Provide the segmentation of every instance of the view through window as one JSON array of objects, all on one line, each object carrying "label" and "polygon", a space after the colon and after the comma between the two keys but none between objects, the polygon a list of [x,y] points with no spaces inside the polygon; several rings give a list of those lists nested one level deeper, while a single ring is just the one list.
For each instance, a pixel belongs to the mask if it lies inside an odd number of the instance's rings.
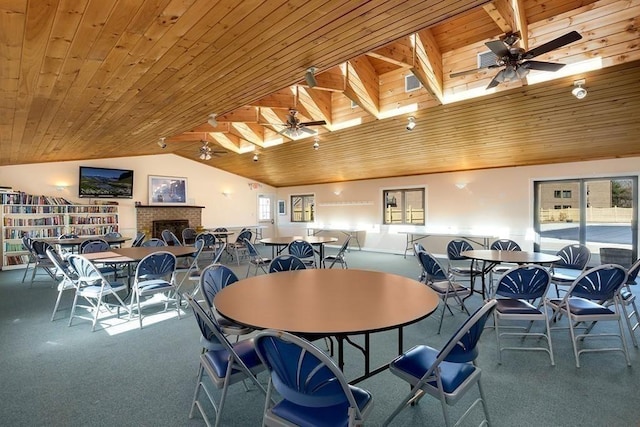
[{"label": "view through window", "polygon": [[[569,244],[578,243],[588,246],[594,256],[599,254],[601,248],[618,248],[631,250],[633,259],[637,259],[637,223],[638,209],[636,177],[617,177],[552,181],[539,181],[534,183],[535,195],[535,231],[539,237],[535,244],[535,251],[554,253]],[[593,260],[590,264],[597,264]]]},{"label": "view through window", "polygon": [[416,189],[404,189],[384,190],[383,193],[384,216],[383,221],[384,224],[417,225],[425,225],[425,188],[418,188]]}]

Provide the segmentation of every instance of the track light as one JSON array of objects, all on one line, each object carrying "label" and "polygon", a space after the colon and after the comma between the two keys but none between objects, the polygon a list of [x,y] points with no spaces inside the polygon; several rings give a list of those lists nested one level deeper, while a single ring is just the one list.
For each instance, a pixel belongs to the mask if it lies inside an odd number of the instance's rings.
[{"label": "track light", "polygon": [[415,118],[412,116],[408,118],[408,123],[406,127],[407,130],[410,131],[414,129],[416,125]]},{"label": "track light", "polygon": [[258,154],[256,154],[258,153],[254,154],[253,159],[254,162],[258,162],[259,158]]},{"label": "track light", "polygon": [[318,150],[320,146],[318,137],[314,138],[314,142],[313,147],[314,150]]},{"label": "track light", "polygon": [[157,143],[158,145],[161,149],[165,149],[167,145],[165,142],[165,137],[161,137]]},{"label": "track light", "polygon": [[587,91],[586,89],[582,87],[585,83],[585,79],[581,79],[581,80],[574,81],[574,87],[572,90],[572,94],[578,99],[582,99],[586,97],[587,95]]},{"label": "track light", "polygon": [[305,74],[305,78],[307,85],[311,88],[315,87],[317,84],[315,77],[316,68],[312,66],[312,67],[308,68]]},{"label": "track light", "polygon": [[218,124],[216,119],[217,115],[216,113],[213,113],[209,115],[208,120],[208,124],[209,124],[213,127],[217,127]]}]

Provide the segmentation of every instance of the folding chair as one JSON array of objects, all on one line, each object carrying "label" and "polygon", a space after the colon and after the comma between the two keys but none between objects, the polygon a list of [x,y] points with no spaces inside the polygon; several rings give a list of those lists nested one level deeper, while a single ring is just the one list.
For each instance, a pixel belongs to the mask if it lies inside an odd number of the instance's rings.
[{"label": "folding chair", "polygon": [[[201,353],[196,386],[189,415],[189,419],[193,418],[196,407],[207,425],[212,426],[211,422],[200,399],[202,390],[215,411],[215,426],[220,425],[229,386],[242,381],[249,379],[266,395],[266,390],[255,377],[266,368],[261,362],[255,350],[253,339],[244,340],[231,344],[223,334],[214,317],[210,316],[192,297],[187,295],[186,298],[193,311],[204,341],[208,344],[207,352]],[[216,401],[203,379],[205,373],[215,387],[221,391],[220,400]]]},{"label": "folding chair", "polygon": [[440,400],[446,426],[450,426],[451,422],[447,406],[456,404],[473,386],[477,384],[480,397],[475,400],[456,423],[457,426],[468,416],[476,405],[481,404],[483,409],[485,419],[481,425],[490,425],[490,419],[485,397],[480,381],[481,371],[475,364],[478,353],[477,345],[483,331],[486,321],[496,306],[496,300],[489,300],[472,314],[458,329],[440,351],[426,345],[417,345],[396,358],[389,364],[389,371],[393,374],[408,382],[412,387],[409,393],[382,425],[387,426],[406,406],[417,404],[421,397],[426,393]]}]

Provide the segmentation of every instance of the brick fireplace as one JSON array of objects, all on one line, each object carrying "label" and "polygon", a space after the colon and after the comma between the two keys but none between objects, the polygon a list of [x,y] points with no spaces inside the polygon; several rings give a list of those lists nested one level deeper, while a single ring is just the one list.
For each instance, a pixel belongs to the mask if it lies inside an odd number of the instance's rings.
[{"label": "brick fireplace", "polygon": [[[161,238],[160,234],[163,228],[158,231],[154,229],[154,221],[159,225],[161,221],[169,225],[164,227],[170,229],[175,233],[178,238],[181,238],[181,230],[186,227],[197,228],[202,226],[201,213],[204,206],[183,206],[141,205],[136,207],[136,223],[137,231],[144,232],[147,238],[155,237]],[[176,227],[170,223],[175,222]],[[171,228],[173,227],[177,230],[175,231]]]}]

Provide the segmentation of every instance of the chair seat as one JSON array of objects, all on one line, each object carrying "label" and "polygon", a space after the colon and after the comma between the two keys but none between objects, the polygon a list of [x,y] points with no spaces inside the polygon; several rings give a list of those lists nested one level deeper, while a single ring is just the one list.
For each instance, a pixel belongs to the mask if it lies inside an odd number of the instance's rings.
[{"label": "chair seat", "polygon": [[221,330],[227,335],[244,335],[249,333],[253,331],[253,329],[236,323],[220,316],[217,320]]},{"label": "chair seat", "polygon": [[[574,297],[568,299],[568,308],[571,313],[578,316],[599,315],[615,315],[615,313],[606,307],[595,302],[582,298]],[[563,300],[555,299],[550,301],[550,303],[555,306],[559,306]]]},{"label": "chair seat", "polygon": [[[439,351],[431,347],[423,345],[418,345],[409,350],[402,355],[391,362],[389,369],[395,374],[402,377],[410,383],[415,383],[424,375],[437,359]],[[478,369],[472,363],[455,363],[443,361],[440,365],[441,377],[444,393],[453,393],[459,387]],[[437,387],[435,380],[427,383],[433,387]],[[410,380],[412,376],[414,380]]]},{"label": "chair seat", "polygon": [[449,288],[449,281],[439,281],[435,282],[429,283],[429,287],[436,291],[439,295],[444,296],[448,291],[451,296],[454,292],[460,295],[466,295],[470,292],[468,288],[458,283],[452,282],[453,289]]},{"label": "chair seat", "polygon": [[250,261],[252,264],[261,265],[266,265],[270,264],[272,260],[269,258],[263,257],[259,257],[261,258],[255,258],[250,260]]},{"label": "chair seat", "polygon": [[103,295],[105,295],[126,290],[127,288],[126,284],[116,283],[111,283],[105,286],[103,290],[100,285],[92,285],[81,287],[77,292],[79,296],[94,298],[98,298],[102,289]]},{"label": "chair seat", "polygon": [[[314,408],[297,405],[287,400],[284,400],[272,407],[271,412],[275,415],[291,422],[298,426],[313,427],[347,427],[349,418],[348,413],[348,401],[330,407]],[[371,394],[365,390],[354,386],[349,386],[357,405],[361,412],[365,412],[368,406],[372,401]]]},{"label": "chair seat", "polygon": [[496,311],[502,314],[520,314],[518,315],[530,314],[534,315],[537,314],[541,314],[540,310],[530,303],[524,300],[508,299],[497,299]]},{"label": "chair seat", "polygon": [[476,275],[481,274],[481,270],[473,268],[467,267],[450,266],[450,272],[457,275]]},{"label": "chair seat", "polygon": [[[247,367],[251,370],[261,365],[262,364],[255,350],[254,344],[252,339],[247,339],[233,344],[234,350]],[[210,365],[215,371],[218,378],[225,378],[229,360],[229,352],[226,350],[215,350],[206,352],[201,357],[206,358]]]},{"label": "chair seat", "polygon": [[158,292],[163,292],[173,287],[171,283],[165,280],[159,279],[153,279],[138,283],[138,292],[140,295],[151,294]]}]

